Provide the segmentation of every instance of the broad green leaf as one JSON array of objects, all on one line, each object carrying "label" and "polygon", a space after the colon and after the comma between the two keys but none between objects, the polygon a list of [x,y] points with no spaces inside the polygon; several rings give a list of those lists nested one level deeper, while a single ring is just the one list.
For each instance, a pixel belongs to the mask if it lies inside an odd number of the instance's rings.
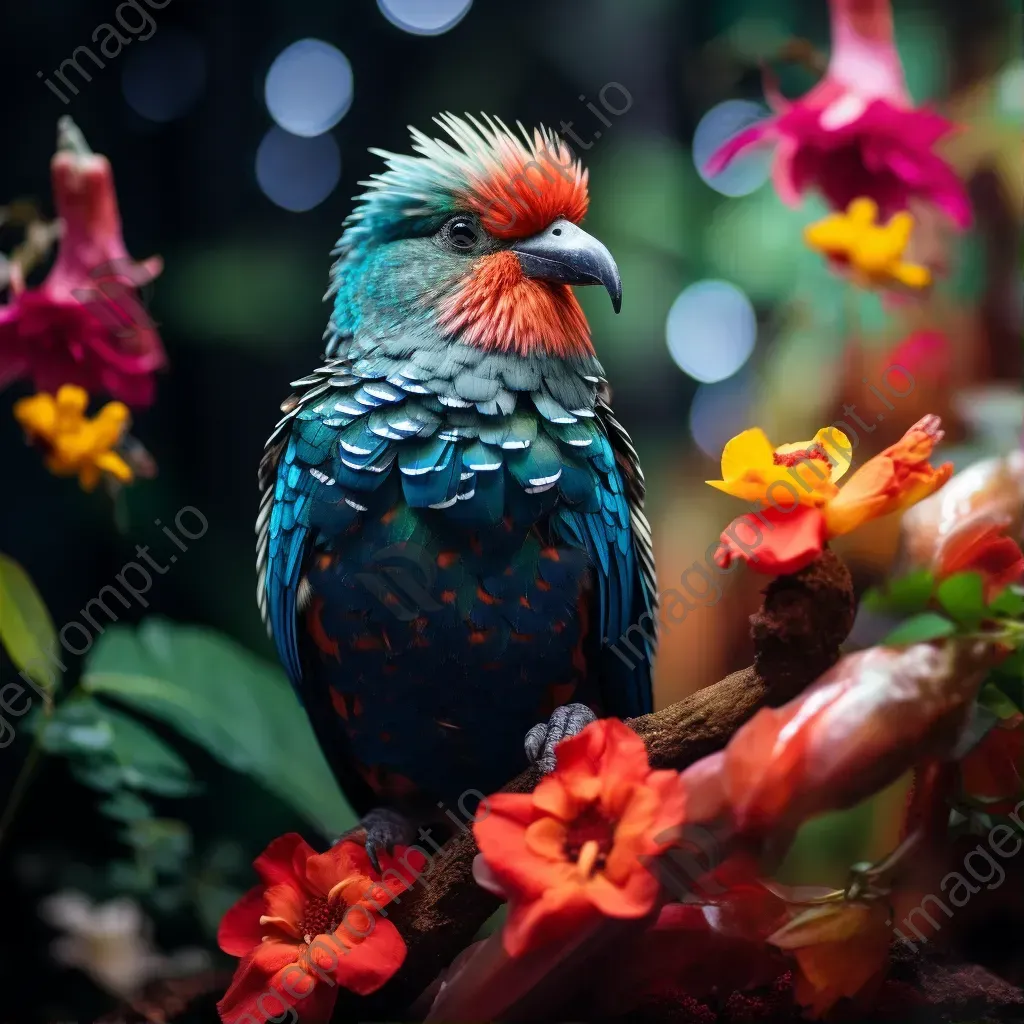
[{"label": "broad green leaf", "polygon": [[893,630],[882,643],[883,646],[902,646],[936,639],[953,635],[956,631],[956,624],[943,616],[932,612],[925,612],[907,620]]},{"label": "broad green leaf", "polygon": [[937,589],[936,596],[940,604],[949,616],[969,630],[977,629],[986,613],[983,582],[980,574],[974,572],[955,574],[944,580]]},{"label": "broad green leaf", "polygon": [[989,606],[989,612],[997,616],[1003,616],[1011,618],[1017,618],[1024,617],[1024,592],[1020,588],[1010,587],[997,596]]},{"label": "broad green leaf", "polygon": [[981,705],[991,711],[1001,719],[1010,719],[1021,713],[1021,709],[998,687],[989,681],[982,688],[979,694],[978,700]]},{"label": "broad green leaf", "polygon": [[125,788],[144,791],[168,797],[181,797],[196,791],[190,769],[183,759],[147,727],[119,710],[105,706],[94,700],[86,698],[67,701],[58,706],[51,717],[37,719],[41,746],[49,753],[68,757],[71,761],[72,773],[82,783],[103,792],[118,793]]},{"label": "broad green leaf", "polygon": [[151,618],[136,631],[123,627],[110,628],[95,646],[81,683],[83,689],[118,701],[167,722],[225,764],[254,778],[332,839],[355,823],[355,816],[346,803],[324,759],[308,721],[283,672],[213,631]]},{"label": "broad green leaf", "polygon": [[925,609],[930,601],[934,587],[934,578],[929,570],[919,570],[906,576],[890,581],[885,588],[873,588],[865,594],[862,604],[868,611],[908,615],[915,614]]},{"label": "broad green leaf", "polygon": [[48,656],[57,650],[58,640],[53,621],[38,591],[29,576],[20,565],[8,556],[0,553],[0,638],[11,659],[20,670],[26,671],[39,686],[51,696],[55,693],[60,679],[60,664]]}]

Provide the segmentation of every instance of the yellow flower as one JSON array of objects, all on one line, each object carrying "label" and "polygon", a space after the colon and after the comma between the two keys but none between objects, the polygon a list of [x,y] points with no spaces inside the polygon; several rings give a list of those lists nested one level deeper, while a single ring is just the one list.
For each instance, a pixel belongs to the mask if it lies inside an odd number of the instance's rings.
[{"label": "yellow flower", "polygon": [[722,480],[706,481],[709,485],[740,499],[792,507],[795,503],[817,508],[825,506],[839,494],[836,483],[848,470],[852,457],[853,445],[842,431],[830,426],[818,431],[813,440],[773,447],[761,428],[748,429],[727,442],[722,455]]},{"label": "yellow flower", "polygon": [[773,447],[760,428],[748,429],[727,443],[722,456],[722,479],[706,482],[719,490],[762,506],[763,510],[739,518],[722,535],[719,564],[726,569],[734,558],[741,558],[762,573],[783,574],[799,571],[818,556],[829,539],[851,532],[867,521],[907,508],[933,493],[951,477],[952,463],[933,468],[928,459],[943,436],[938,416],[926,416],[908,430],[904,437],[859,468],[841,489],[835,485],[850,467],[853,444],[835,427],[820,429],[812,441]]},{"label": "yellow flower", "polygon": [[134,474],[126,461],[115,451],[130,423],[129,409],[121,402],[109,402],[91,420],[86,414],[89,398],[88,393],[76,385],[63,385],[54,397],[44,392],[16,401],[13,414],[30,440],[41,442],[47,452],[46,467],[57,476],[77,476],[83,489],[91,492],[105,473],[121,483],[131,483]]},{"label": "yellow flower", "polygon": [[911,289],[923,289],[931,284],[931,273],[926,267],[903,260],[915,223],[911,214],[905,211],[895,214],[887,224],[878,224],[879,210],[877,204],[869,198],[857,198],[848,207],[846,213],[833,214],[805,228],[805,240],[810,248],[822,253],[835,262],[849,266],[860,283],[867,287],[899,285]]}]

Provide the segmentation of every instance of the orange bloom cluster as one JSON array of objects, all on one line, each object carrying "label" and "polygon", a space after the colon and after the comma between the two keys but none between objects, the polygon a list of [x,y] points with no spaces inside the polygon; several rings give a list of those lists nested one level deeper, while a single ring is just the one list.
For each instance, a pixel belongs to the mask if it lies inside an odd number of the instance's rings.
[{"label": "orange bloom cluster", "polygon": [[729,441],[722,454],[722,480],[706,481],[715,488],[748,501],[760,502],[764,510],[738,518],[722,535],[717,561],[725,569],[738,557],[758,571],[769,574],[787,574],[799,571],[817,558],[830,538],[848,533],[870,520],[908,508],[939,489],[952,475],[952,463],[933,468],[928,460],[943,434],[938,416],[926,416],[907,431],[903,438],[863,465],[840,490],[836,484],[850,466],[853,446],[842,432],[832,427],[821,430],[812,441],[773,447],[759,428],[748,430]]},{"label": "orange bloom cluster", "polygon": [[530,794],[495,794],[489,798],[491,813],[473,826],[484,864],[477,877],[509,899],[509,913],[503,936],[505,951],[512,957],[570,935],[600,915],[618,918],[642,918],[657,909],[661,886],[646,864],[673,843],[684,816],[683,790],[678,772],[651,770],[643,740],[620,721],[608,719],[593,723],[576,736],[562,741],[556,749],[557,766]]}]

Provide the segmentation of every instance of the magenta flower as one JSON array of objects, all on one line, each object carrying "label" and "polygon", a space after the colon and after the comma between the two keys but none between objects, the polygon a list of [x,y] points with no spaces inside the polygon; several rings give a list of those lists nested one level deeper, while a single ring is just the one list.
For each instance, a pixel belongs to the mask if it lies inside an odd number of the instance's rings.
[{"label": "magenta flower", "polygon": [[796,206],[807,189],[817,189],[835,210],[844,211],[855,198],[868,197],[877,202],[883,222],[910,206],[911,200],[920,200],[942,209],[959,229],[968,228],[972,219],[970,201],[964,185],[953,169],[933,151],[936,143],[956,127],[938,114],[912,107],[895,43],[890,0],[830,0],[832,27],[832,55],[826,76],[800,100],[791,102],[783,98],[772,81],[766,78],[765,92],[775,116],[738,134],[715,153],[706,167],[710,174],[721,173],[738,154],[757,144],[775,143],[773,182],[782,200]]},{"label": "magenta flower", "polygon": [[92,153],[71,118],[60,119],[57,151],[51,162],[52,185],[57,212],[62,222],[62,234],[56,261],[40,287],[26,289],[19,273],[11,274],[12,303],[0,309],[0,388],[19,378],[30,378],[37,390],[55,393],[63,384],[77,384],[93,395],[102,393],[136,407],[150,405],[155,397],[154,372],[167,364],[161,340],[138,295],[138,287],[156,278],[163,268],[159,256],[137,263],[130,257],[125,246],[110,162],[105,156]]}]

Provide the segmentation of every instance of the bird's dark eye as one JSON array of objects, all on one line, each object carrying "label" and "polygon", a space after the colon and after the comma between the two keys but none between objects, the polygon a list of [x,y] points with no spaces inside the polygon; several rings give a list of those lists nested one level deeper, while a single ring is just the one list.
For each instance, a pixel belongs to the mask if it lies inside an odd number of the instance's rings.
[{"label": "bird's dark eye", "polygon": [[461,251],[468,251],[474,248],[480,239],[480,229],[470,217],[460,216],[454,218],[446,223],[443,229],[443,236],[452,248]]}]

